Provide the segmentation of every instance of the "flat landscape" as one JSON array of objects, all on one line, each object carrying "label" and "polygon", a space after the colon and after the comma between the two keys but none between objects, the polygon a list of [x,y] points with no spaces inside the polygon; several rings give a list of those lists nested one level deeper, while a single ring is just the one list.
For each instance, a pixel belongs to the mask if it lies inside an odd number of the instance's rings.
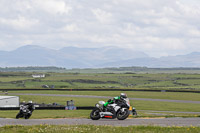
[{"label": "flat landscape", "polygon": [[200,74],[192,73],[188,74],[184,73],[55,73],[51,72],[44,73],[46,78],[33,78],[32,75],[35,74],[40,74],[42,73],[20,72],[0,72],[0,89],[6,90],[13,89],[52,89],[64,89],[62,90],[69,89],[105,89],[109,90],[116,89],[127,89],[127,90],[131,89],[152,90],[174,90],[179,91],[177,90],[186,91],[200,91]]},{"label": "flat landscape", "polygon": [[[189,129],[194,132],[198,130],[198,120],[200,116],[200,74],[194,73],[75,73],[37,72],[0,72],[0,95],[5,96],[7,95],[20,97],[20,102],[27,102],[31,100],[38,105],[42,103],[49,104],[55,103],[58,105],[66,106],[66,101],[73,100],[76,107],[93,107],[98,101],[102,100],[106,101],[111,98],[118,96],[122,92],[126,93],[130,99],[131,106],[136,108],[138,115],[136,116],[131,115],[128,119],[124,121],[101,120],[95,122],[89,119],[90,110],[35,110],[29,120],[15,120],[15,117],[19,110],[0,110],[0,118],[5,122],[0,124],[1,126],[0,131],[5,132],[5,128],[8,128],[11,133],[14,130],[26,129],[26,126],[22,127],[15,126],[7,127],[5,125],[13,125],[17,124],[24,125],[36,125],[30,127],[34,130],[42,130],[47,126],[52,128],[56,128],[59,126],[53,127],[57,123],[62,125],[64,124],[71,125],[78,124],[82,126],[79,128],[85,128],[85,125],[89,123],[95,126],[89,126],[92,128],[102,128],[107,125],[112,121],[115,126],[134,126],[129,129],[142,128],[144,131],[152,129],[152,131],[156,131],[162,127],[155,127],[157,126],[166,126],[162,128],[163,132],[172,131],[183,132]],[[45,74],[45,78],[33,78],[32,74]],[[38,127],[37,124],[49,124],[42,127]],[[143,126],[156,126],[146,130],[147,127],[140,127]],[[166,125],[172,128],[167,129]],[[196,128],[190,128],[191,125]],[[179,127],[183,128],[180,131]],[[170,90],[174,92],[167,92]],[[42,122],[36,122],[38,121],[44,121]],[[66,126],[62,128],[68,128]]]}]

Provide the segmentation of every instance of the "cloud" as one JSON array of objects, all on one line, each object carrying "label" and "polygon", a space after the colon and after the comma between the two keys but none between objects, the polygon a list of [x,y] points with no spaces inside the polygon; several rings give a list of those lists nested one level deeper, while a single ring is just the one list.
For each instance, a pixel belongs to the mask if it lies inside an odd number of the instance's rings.
[{"label": "cloud", "polygon": [[112,14],[109,12],[107,12],[98,8],[99,9],[93,9],[92,11],[95,16],[99,22],[100,21],[102,23],[108,23],[112,21]]},{"label": "cloud", "polygon": [[71,11],[69,10],[73,10],[71,9],[73,8],[64,1],[58,0],[34,0],[33,3],[34,6],[33,7],[37,10],[38,8],[46,12],[54,15],[59,14],[67,14]]},{"label": "cloud", "polygon": [[0,22],[1,26],[6,26],[14,28],[12,29],[20,30],[24,30],[33,28],[33,27],[39,23],[39,20],[35,19],[28,19],[22,16],[17,17],[19,18],[10,19],[0,18]]},{"label": "cloud", "polygon": [[72,32],[80,31],[80,30],[76,24],[69,24],[64,27],[62,27],[61,31]]},{"label": "cloud", "polygon": [[200,7],[200,2],[197,0],[186,1],[188,0],[152,0],[148,1],[144,0],[95,0],[97,1],[87,0],[82,1],[74,0],[35,0],[31,1],[23,0],[1,0],[0,9],[0,43],[1,41],[0,50],[11,50],[26,44],[34,44],[57,49],[66,46],[91,47],[116,46],[145,52],[150,55],[156,57],[164,55],[189,53],[187,52],[200,51],[199,47],[200,29]]}]

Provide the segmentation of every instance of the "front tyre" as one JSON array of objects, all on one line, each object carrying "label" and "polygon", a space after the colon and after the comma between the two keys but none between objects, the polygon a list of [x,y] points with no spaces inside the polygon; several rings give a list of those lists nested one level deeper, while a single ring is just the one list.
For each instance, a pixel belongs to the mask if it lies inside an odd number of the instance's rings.
[{"label": "front tyre", "polygon": [[128,109],[124,109],[124,111],[121,110],[117,112],[117,119],[120,120],[125,120],[129,115],[129,110]]},{"label": "front tyre", "polygon": [[90,114],[90,118],[93,120],[99,120],[100,118],[100,110],[96,108],[95,110],[94,108]]},{"label": "front tyre", "polygon": [[26,114],[25,119],[29,119],[30,117],[31,116],[27,115]]},{"label": "front tyre", "polygon": [[25,115],[25,119],[29,119],[31,116],[31,114],[29,113]]},{"label": "front tyre", "polygon": [[19,119],[21,117],[21,113],[20,112],[16,115],[16,119]]}]

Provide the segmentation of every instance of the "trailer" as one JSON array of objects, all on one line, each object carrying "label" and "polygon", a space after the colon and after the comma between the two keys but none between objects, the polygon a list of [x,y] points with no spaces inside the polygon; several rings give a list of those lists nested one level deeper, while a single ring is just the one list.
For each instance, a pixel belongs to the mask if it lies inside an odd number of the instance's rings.
[{"label": "trailer", "polygon": [[17,96],[0,96],[0,107],[19,107],[20,102],[19,101],[19,97]]}]

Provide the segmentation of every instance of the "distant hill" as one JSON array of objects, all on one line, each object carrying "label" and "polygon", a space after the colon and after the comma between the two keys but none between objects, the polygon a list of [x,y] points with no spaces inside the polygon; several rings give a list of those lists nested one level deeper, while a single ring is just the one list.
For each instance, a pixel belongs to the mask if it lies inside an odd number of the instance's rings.
[{"label": "distant hill", "polygon": [[19,48],[13,51],[8,52],[2,51],[4,52],[0,52],[0,66],[3,67],[7,67],[26,66],[54,66],[71,68],[74,67],[84,67],[88,65],[80,60],[77,60],[73,59],[73,56],[75,55],[71,55],[67,53],[62,52],[62,51],[50,49],[38,46],[31,45],[27,45]]},{"label": "distant hill", "polygon": [[[48,67],[36,67],[31,66],[27,67],[9,67],[1,68],[0,66],[0,72],[65,72],[66,70],[65,68],[57,67],[50,66]],[[2,74],[1,75],[2,77]]]},{"label": "distant hill", "polygon": [[0,67],[16,67],[21,66],[19,67],[34,66],[52,66],[68,68],[68,69],[73,68],[93,68],[116,67],[124,67],[137,66],[157,68],[161,67],[161,68],[184,67],[200,67],[200,52],[195,52],[185,55],[170,56],[158,58],[154,58],[150,57],[146,54],[144,52],[136,51],[128,49],[115,47],[89,48],[65,47],[61,49],[57,50],[47,48],[34,45],[27,45],[12,51],[0,51]]},{"label": "distant hill", "polygon": [[118,61],[114,62],[110,62],[105,64],[102,64],[101,67],[119,67],[136,66],[142,66],[154,68],[165,68],[182,67],[200,67],[200,52],[195,52],[185,55],[170,56],[158,58],[150,58],[152,57],[143,58],[131,59]]},{"label": "distant hill", "polygon": [[8,52],[4,51],[0,51],[0,67],[6,67],[27,66],[55,66],[69,68],[87,68],[96,67],[107,62],[116,62],[114,61],[129,59],[142,58],[149,57],[145,53],[137,51],[133,51],[128,49],[123,49],[115,47],[92,48],[88,48],[66,47],[59,50],[55,50],[42,47],[33,45],[28,45],[19,48],[13,51]]},{"label": "distant hill", "polygon": [[[84,73],[111,73],[109,74],[118,73],[132,74],[135,73],[186,73],[199,74],[200,72],[200,68],[189,67],[185,67],[167,68],[157,68],[139,67],[118,67],[100,68],[88,68],[82,69],[78,68],[68,69],[60,67],[55,67],[51,66],[47,67],[30,66],[28,67],[9,67],[1,68],[0,66],[0,77],[5,76],[6,76],[6,73],[1,73],[4,72],[8,72],[11,76],[12,75],[20,75],[20,73],[14,73],[13,72],[37,72],[41,73],[48,72],[69,73],[75,73],[73,74]],[[12,73],[9,73],[10,72],[12,72]],[[31,73],[26,73],[29,74]]]}]

